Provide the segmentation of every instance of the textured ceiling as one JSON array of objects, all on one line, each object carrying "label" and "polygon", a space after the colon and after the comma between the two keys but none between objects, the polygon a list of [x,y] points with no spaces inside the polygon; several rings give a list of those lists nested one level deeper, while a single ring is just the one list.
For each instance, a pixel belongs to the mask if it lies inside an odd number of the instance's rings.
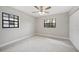
[{"label": "textured ceiling", "polygon": [[[37,11],[37,9],[32,6],[12,6],[12,8],[14,8],[24,12],[30,15],[35,17],[39,17],[43,15],[39,15],[38,13],[32,13],[33,11]],[[57,14],[67,12],[73,7],[71,6],[51,6],[52,8],[48,10],[46,10],[50,13],[48,14],[47,15]]]}]

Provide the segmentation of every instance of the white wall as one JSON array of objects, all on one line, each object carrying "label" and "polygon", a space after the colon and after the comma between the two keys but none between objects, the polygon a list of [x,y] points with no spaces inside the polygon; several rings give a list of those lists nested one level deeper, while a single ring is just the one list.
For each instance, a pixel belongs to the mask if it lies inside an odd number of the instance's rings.
[{"label": "white wall", "polygon": [[[69,37],[69,17],[68,13],[64,13],[60,14],[56,14],[49,16],[41,17],[36,19],[36,34],[40,35],[39,34],[46,36],[54,37],[59,38],[68,39]],[[49,19],[53,18],[54,16],[56,19],[56,28],[44,28],[44,19]]]},{"label": "white wall", "polygon": [[76,48],[79,50],[79,11],[78,9],[75,13],[70,16],[70,39]]},{"label": "white wall", "polygon": [[[11,41],[18,39],[20,39],[22,37],[26,37],[26,38],[31,36],[34,35],[34,18],[20,11],[10,7],[5,6],[7,7],[0,7],[0,45],[8,42]],[[2,28],[2,12],[10,13],[11,14],[18,15],[19,17],[19,28]]]}]

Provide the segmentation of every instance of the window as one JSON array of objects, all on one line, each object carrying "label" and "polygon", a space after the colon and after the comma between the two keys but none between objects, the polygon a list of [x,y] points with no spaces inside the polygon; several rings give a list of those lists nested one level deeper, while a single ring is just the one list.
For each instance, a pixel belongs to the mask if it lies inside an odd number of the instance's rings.
[{"label": "window", "polygon": [[47,28],[56,28],[56,18],[54,18],[50,19],[44,20],[44,27]]},{"label": "window", "polygon": [[2,13],[2,28],[19,28],[19,16],[14,15],[3,12]]}]

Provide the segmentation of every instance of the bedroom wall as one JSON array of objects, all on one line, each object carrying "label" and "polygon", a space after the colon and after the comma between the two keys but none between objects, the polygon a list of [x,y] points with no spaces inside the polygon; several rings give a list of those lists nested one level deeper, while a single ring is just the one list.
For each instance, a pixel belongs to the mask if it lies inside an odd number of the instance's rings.
[{"label": "bedroom wall", "polygon": [[79,7],[76,12],[71,15],[70,16],[70,39],[74,46],[79,50]]},{"label": "bedroom wall", "polygon": [[[68,13],[63,13],[61,14],[56,14],[48,16],[42,17],[36,19],[36,29],[35,32],[36,30],[36,35],[41,35],[51,37],[63,39],[69,39],[69,17]],[[56,28],[44,28],[44,19],[49,19],[53,18],[54,16],[56,19]]]},{"label": "bedroom wall", "polygon": [[[19,39],[23,37],[27,37],[26,38],[33,36],[31,35],[34,35],[34,23],[35,19],[31,16],[30,16],[25,13],[10,7],[7,6],[3,7],[5,6],[1,7],[0,5],[0,45],[6,43],[10,41],[13,41]],[[19,17],[19,28],[2,28],[2,12],[10,13],[11,14],[18,15]]]}]

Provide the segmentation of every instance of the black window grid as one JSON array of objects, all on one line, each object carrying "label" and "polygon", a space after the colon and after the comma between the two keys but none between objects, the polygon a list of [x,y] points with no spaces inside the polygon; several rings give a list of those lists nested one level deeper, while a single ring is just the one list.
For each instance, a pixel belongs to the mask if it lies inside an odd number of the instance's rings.
[{"label": "black window grid", "polygon": [[[19,28],[19,16],[14,15],[3,12],[2,13],[2,28],[15,28]],[[7,17],[8,19],[9,20],[4,19],[4,17]],[[4,21],[7,21],[9,23],[4,23]],[[8,27],[4,26],[4,25],[8,24]],[[7,16],[4,16],[4,14],[7,15]],[[12,17],[13,20],[11,20]],[[17,21],[14,20],[16,19]],[[16,22],[17,24],[14,23]],[[15,26],[16,25],[18,26]],[[11,26],[12,26],[13,27],[11,27]]]},{"label": "black window grid", "polygon": [[[55,23],[51,22],[53,23],[48,22],[50,23],[45,23],[46,20],[44,20],[44,27],[47,28],[56,28],[56,17],[55,19]],[[52,18],[52,20],[53,20],[53,19]]]}]

